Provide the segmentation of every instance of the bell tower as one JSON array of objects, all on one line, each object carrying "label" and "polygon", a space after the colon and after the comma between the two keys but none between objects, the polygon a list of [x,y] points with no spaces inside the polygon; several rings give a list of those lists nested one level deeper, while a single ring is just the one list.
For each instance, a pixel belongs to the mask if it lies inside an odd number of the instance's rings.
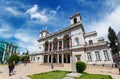
[{"label": "bell tower", "polygon": [[39,39],[40,38],[44,38],[50,35],[48,31],[46,30],[42,30],[40,33]]},{"label": "bell tower", "polygon": [[70,17],[70,21],[71,25],[79,23],[82,23],[82,19],[80,15],[80,13],[78,13],[74,14],[74,15]]}]

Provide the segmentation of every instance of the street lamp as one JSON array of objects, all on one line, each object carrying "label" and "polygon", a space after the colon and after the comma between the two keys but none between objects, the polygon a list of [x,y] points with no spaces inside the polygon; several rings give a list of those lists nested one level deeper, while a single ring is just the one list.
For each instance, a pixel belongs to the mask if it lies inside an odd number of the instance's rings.
[{"label": "street lamp", "polygon": [[[115,46],[114,51],[111,46],[112,52],[113,61],[114,61],[117,68],[118,68],[119,74],[120,76],[120,62],[119,58],[120,58],[118,50],[118,41],[116,39],[115,44],[114,48]],[[110,47],[110,43],[107,43],[107,46]],[[113,63],[112,66],[113,68]]]},{"label": "street lamp", "polygon": [[51,53],[51,69],[53,69],[54,68],[53,63],[53,53],[51,51],[50,55]]}]

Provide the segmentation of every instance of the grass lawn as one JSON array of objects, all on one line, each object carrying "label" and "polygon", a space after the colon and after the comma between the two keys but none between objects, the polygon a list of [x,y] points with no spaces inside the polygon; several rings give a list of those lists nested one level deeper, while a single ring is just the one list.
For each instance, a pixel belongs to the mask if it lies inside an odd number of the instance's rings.
[{"label": "grass lawn", "polygon": [[58,70],[54,71],[43,73],[37,74],[29,75],[27,76],[33,79],[61,79],[65,77],[67,73],[70,73],[67,71],[61,71]]},{"label": "grass lawn", "polygon": [[[54,71],[43,73],[30,75],[27,76],[30,77],[32,79],[61,79],[65,77],[67,73],[70,73],[67,71],[63,71],[55,70],[57,71]],[[82,73],[84,74],[80,77],[73,78],[76,79],[112,79],[112,77],[108,75],[94,74]]]},{"label": "grass lawn", "polygon": [[91,74],[83,73],[84,74],[80,77],[76,77],[75,79],[112,79],[112,77],[108,75],[95,74]]}]

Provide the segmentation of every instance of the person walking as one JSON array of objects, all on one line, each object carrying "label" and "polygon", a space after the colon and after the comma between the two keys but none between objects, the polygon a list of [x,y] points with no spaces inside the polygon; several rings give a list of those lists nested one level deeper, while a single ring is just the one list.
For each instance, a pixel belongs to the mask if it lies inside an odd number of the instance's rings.
[{"label": "person walking", "polygon": [[13,62],[11,62],[8,64],[9,72],[9,76],[11,76],[12,71],[13,73],[14,66]]},{"label": "person walking", "polygon": [[26,67],[27,62],[26,59],[24,62],[24,63]]}]

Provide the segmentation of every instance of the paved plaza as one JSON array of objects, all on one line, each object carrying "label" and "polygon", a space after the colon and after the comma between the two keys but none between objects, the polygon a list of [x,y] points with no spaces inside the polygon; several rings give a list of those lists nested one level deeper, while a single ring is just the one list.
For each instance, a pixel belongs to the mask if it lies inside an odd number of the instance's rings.
[{"label": "paved plaza", "polygon": [[[60,65],[55,65],[54,69],[50,69],[52,68],[47,64],[42,65],[44,64],[33,63],[29,63],[31,64],[27,64],[26,66],[23,64],[17,65],[15,68],[14,72],[15,74],[11,76],[8,75],[8,66],[7,65],[5,66],[0,66],[0,79],[31,79],[26,76],[27,75],[38,73],[46,72],[54,70],[65,70],[70,71],[71,69],[71,65],[69,64],[64,64],[64,66],[62,65],[58,66]],[[110,75],[114,78],[112,79],[119,79],[120,77],[120,76],[117,69],[115,68],[111,69],[113,68],[100,67],[96,66],[88,66],[86,70],[86,72],[90,73],[99,74],[103,74]]]}]

